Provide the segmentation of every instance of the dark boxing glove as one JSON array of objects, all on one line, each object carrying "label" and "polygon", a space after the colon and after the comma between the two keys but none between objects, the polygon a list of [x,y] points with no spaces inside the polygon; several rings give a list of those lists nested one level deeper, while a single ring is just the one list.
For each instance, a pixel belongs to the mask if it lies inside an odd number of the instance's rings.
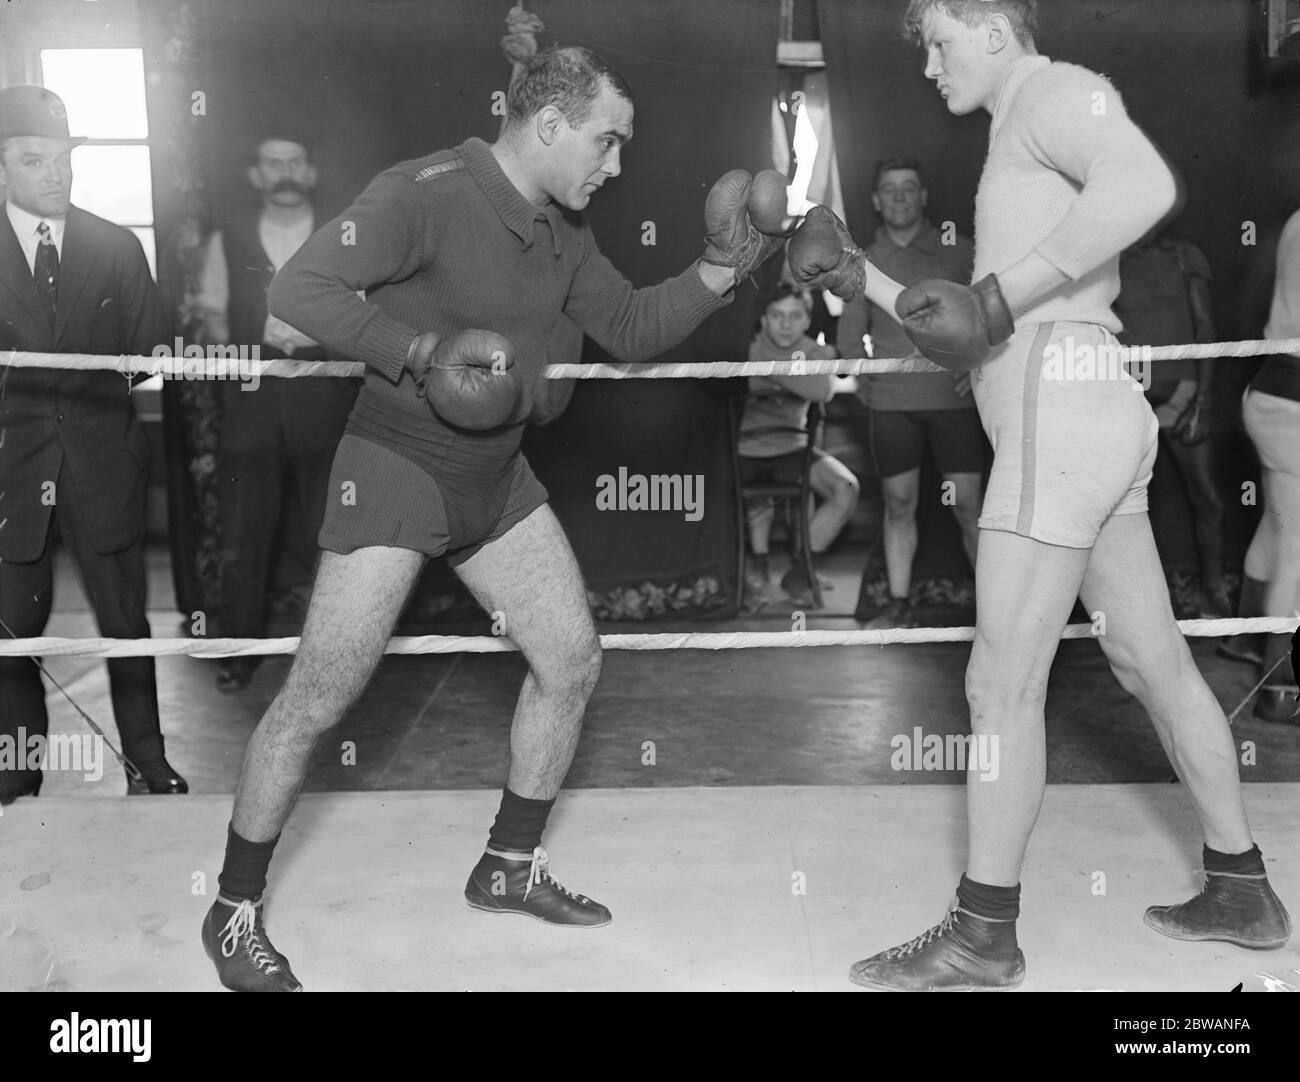
[{"label": "dark boxing glove", "polygon": [[754,177],[747,202],[749,218],[754,227],[768,236],[786,238],[792,234],[799,220],[787,214],[787,184],[785,176],[774,170],[762,170]]},{"label": "dark boxing glove", "polygon": [[444,339],[431,332],[421,335],[412,343],[408,364],[416,380],[417,389],[440,418],[453,426],[478,430],[496,427],[506,422],[516,409],[520,396],[520,382],[514,369],[515,361],[513,347],[507,339],[493,332],[479,329],[469,329]]},{"label": "dark boxing glove", "polygon": [[866,255],[855,243],[847,227],[831,209],[818,205],[811,208],[789,243],[788,256],[789,264],[795,283],[808,290],[828,290],[845,302],[864,295]]},{"label": "dark boxing glove", "polygon": [[737,284],[746,278],[781,247],[782,238],[767,235],[756,229],[749,216],[748,209],[753,179],[746,170],[736,169],[724,174],[711,188],[705,203],[706,246],[703,261],[714,265],[734,268]]},{"label": "dark boxing glove", "polygon": [[972,286],[936,279],[923,281],[904,290],[896,300],[895,311],[910,340],[926,358],[956,372],[968,372],[985,360],[993,347],[1008,339],[1014,331],[1014,320],[1000,289],[996,276],[991,274]]}]

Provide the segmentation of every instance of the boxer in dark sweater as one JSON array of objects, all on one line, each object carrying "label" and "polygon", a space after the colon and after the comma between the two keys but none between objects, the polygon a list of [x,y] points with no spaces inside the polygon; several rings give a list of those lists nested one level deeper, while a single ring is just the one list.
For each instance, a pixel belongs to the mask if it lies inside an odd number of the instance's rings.
[{"label": "boxer in dark sweater", "polygon": [[552,330],[562,313],[613,354],[631,362],[653,357],[685,338],[705,317],[729,303],[731,289],[782,244],[751,225],[749,174],[733,170],[716,183],[704,205],[708,243],[702,260],[656,287],[636,290],[601,254],[581,214],[595,190],[620,173],[620,149],[632,136],[633,104],[625,82],[588,49],[551,49],[532,60],[509,89],[507,123],[495,145],[478,140],[394,167],[377,177],[348,210],[315,234],[280,271],[268,292],[271,312],[326,346],[367,363],[365,383],[335,458],[320,541],[323,551],[299,650],[285,684],[250,739],[232,816],[218,897],[203,924],[202,939],[224,985],[239,990],[293,991],[302,988],[261,924],[261,904],[271,852],[300,790],[313,746],[359,697],[376,667],[410,590],[428,557],[444,555],[486,610],[498,614],[529,665],[513,718],[508,781],[487,847],[465,886],[468,904],[488,911],[521,913],[552,924],[599,927],[611,920],[609,909],[553,880],[540,837],[577,745],[584,711],[600,672],[601,655],[582,576],[563,532],[519,448]]}]

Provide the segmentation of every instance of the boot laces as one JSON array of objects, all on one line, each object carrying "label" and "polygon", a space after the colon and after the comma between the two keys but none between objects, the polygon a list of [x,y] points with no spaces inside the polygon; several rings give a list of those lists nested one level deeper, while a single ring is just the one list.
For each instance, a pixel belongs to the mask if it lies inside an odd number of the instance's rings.
[{"label": "boot laces", "polygon": [[234,913],[223,929],[222,952],[224,957],[232,957],[243,939],[244,955],[256,969],[268,975],[279,972],[278,956],[265,937],[257,918],[256,907],[247,899],[241,900]]},{"label": "boot laces", "polygon": [[957,911],[953,908],[945,916],[941,922],[922,933],[907,943],[886,952],[886,956],[892,959],[908,957],[922,950],[947,934],[955,927],[957,918]]},{"label": "boot laces", "polygon": [[525,885],[524,899],[527,900],[529,894],[534,887],[546,884],[573,900],[580,902],[588,902],[586,898],[567,889],[554,878],[550,871],[550,860],[549,855],[543,847],[537,846],[534,850],[528,879]]}]

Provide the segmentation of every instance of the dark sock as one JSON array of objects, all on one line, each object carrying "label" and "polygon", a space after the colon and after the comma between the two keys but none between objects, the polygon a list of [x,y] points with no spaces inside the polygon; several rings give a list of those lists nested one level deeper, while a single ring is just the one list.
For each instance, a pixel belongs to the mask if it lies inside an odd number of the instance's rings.
[{"label": "dark sock", "polygon": [[1264,634],[1264,644],[1262,655],[1261,675],[1265,678],[1264,686],[1272,688],[1296,686],[1296,677],[1290,657],[1290,647],[1291,637],[1288,633]]},{"label": "dark sock", "polygon": [[507,787],[503,791],[500,808],[489,837],[489,846],[494,849],[531,854],[541,841],[554,800],[538,800],[520,797]]},{"label": "dark sock", "polygon": [[957,897],[961,908],[972,914],[992,920],[1013,921],[1019,917],[1020,884],[1010,887],[995,886],[974,881],[963,874],[957,889]]},{"label": "dark sock", "polygon": [[1245,575],[1239,600],[1237,618],[1251,618],[1263,615],[1263,598],[1267,583]]},{"label": "dark sock", "polygon": [[1245,852],[1236,854],[1227,854],[1216,851],[1206,845],[1203,849],[1203,862],[1205,871],[1209,874],[1266,875],[1261,851],[1257,845],[1253,845],[1251,849]]},{"label": "dark sock", "polygon": [[237,901],[243,900],[257,901],[265,890],[267,870],[280,835],[267,842],[252,842],[237,834],[231,824],[228,828],[228,838],[224,863],[218,880],[221,893]]}]

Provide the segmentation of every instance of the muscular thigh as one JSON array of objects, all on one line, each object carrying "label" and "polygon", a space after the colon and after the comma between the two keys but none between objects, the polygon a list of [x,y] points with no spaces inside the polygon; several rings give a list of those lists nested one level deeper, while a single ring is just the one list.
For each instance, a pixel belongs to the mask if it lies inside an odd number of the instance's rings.
[{"label": "muscular thigh", "polygon": [[1043,543],[1011,532],[981,529],[976,567],[977,589],[976,635],[970,665],[982,678],[1018,691],[1024,690],[1039,694],[1045,690],[1048,673],[1088,562],[1088,551]]},{"label": "muscular thigh", "polygon": [[505,631],[530,661],[563,660],[586,656],[600,647],[587,602],[584,579],[562,528],[549,506],[544,504],[456,568],[456,572],[487,612],[501,614]]},{"label": "muscular thigh", "polygon": [[426,560],[422,554],[407,549],[386,547],[363,547],[345,555],[329,551],[322,552],[299,650],[287,683],[346,705],[359,695],[378,663],[410,591]]}]

